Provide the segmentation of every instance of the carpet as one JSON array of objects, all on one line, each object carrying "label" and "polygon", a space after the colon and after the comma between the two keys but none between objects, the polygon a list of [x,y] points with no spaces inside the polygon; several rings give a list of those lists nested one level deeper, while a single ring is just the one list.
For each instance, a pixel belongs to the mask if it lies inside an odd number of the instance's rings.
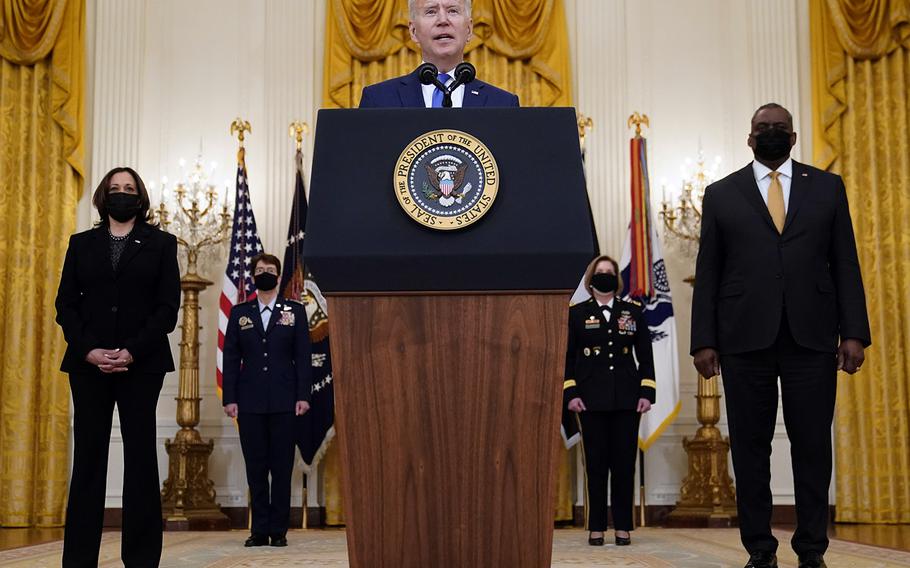
[{"label": "carpet", "polygon": [[[577,529],[560,529],[555,531],[552,567],[741,568],[746,560],[736,529],[680,529],[640,528],[633,533],[633,545],[628,547],[591,547],[587,545],[587,533]],[[292,531],[288,534],[289,546],[285,548],[243,548],[246,532],[194,533],[166,533],[161,568],[336,567],[348,566],[344,530],[316,530]],[[910,567],[910,552],[870,546],[833,539],[825,559],[830,568],[877,568]],[[60,566],[63,541],[0,551],[0,566],[38,568]],[[110,532],[103,535],[99,567],[123,566],[119,559],[120,533]],[[789,548],[790,532],[774,531],[780,542],[779,560],[781,568],[797,567],[795,555]]]}]

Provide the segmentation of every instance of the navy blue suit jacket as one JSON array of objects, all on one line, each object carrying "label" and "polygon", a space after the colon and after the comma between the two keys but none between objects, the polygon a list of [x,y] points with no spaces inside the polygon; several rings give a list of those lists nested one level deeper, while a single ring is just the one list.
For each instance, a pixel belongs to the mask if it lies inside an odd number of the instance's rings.
[{"label": "navy blue suit jacket", "polygon": [[278,298],[267,327],[263,328],[257,299],[236,305],[232,308],[226,332],[223,353],[223,405],[238,404],[238,412],[256,414],[294,412],[296,400],[310,400],[312,380],[311,349],[307,315],[303,304]]},{"label": "navy blue suit jacket", "polygon": [[[422,90],[422,85],[416,72],[407,75],[364,87],[359,108],[426,108]],[[465,92],[462,107],[466,108],[475,107],[520,107],[518,96],[476,79],[465,84]]]}]

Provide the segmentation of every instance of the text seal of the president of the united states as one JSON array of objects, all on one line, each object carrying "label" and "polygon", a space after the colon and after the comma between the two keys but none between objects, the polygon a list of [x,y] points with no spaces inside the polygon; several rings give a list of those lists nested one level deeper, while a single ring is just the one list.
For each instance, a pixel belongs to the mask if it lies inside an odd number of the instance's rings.
[{"label": "text seal of the president of the united states", "polygon": [[489,148],[472,135],[461,131],[443,129],[426,133],[413,140],[402,152],[396,164],[393,177],[395,195],[405,212],[416,221],[429,228],[441,230],[448,230],[464,228],[478,221],[491,207],[496,197],[499,185],[499,173],[497,164]]}]

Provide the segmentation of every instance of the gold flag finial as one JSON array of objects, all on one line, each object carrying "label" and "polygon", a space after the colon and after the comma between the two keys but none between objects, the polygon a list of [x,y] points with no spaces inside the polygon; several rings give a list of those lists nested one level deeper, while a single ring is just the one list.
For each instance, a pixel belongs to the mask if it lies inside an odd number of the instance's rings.
[{"label": "gold flag finial", "polygon": [[299,121],[290,122],[289,129],[289,137],[294,138],[296,143],[296,149],[299,153],[302,149],[303,136],[310,134],[309,133],[309,128],[307,123]]},{"label": "gold flag finial", "polygon": [[231,123],[230,130],[231,135],[233,136],[235,132],[239,133],[238,137],[240,145],[242,148],[245,138],[245,132],[251,132],[252,130],[249,121],[246,121],[239,117]]},{"label": "gold flag finial", "polygon": [[641,137],[641,125],[643,124],[647,127],[649,127],[649,120],[648,116],[644,114],[639,114],[636,110],[628,119],[627,125],[630,129],[634,124],[635,128],[635,138]]},{"label": "gold flag finial", "polygon": [[250,132],[252,131],[250,123],[238,117],[231,123],[230,130],[232,137],[236,131],[238,133],[239,145],[237,157],[238,163],[245,165],[245,150],[244,146],[245,132]]},{"label": "gold flag finial", "polygon": [[588,129],[593,129],[593,120],[589,117],[577,112],[577,123],[579,140],[581,148],[584,149],[585,140],[586,134]]}]

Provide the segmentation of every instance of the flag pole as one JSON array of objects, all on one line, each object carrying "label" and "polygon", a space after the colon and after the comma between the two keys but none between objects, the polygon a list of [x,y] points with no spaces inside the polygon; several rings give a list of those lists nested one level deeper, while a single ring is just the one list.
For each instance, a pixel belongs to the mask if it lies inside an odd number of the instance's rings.
[{"label": "flag pole", "polygon": [[640,488],[639,486],[640,494],[640,527],[646,527],[646,510],[645,471],[644,463],[645,455],[643,450],[639,448],[639,470]]}]

